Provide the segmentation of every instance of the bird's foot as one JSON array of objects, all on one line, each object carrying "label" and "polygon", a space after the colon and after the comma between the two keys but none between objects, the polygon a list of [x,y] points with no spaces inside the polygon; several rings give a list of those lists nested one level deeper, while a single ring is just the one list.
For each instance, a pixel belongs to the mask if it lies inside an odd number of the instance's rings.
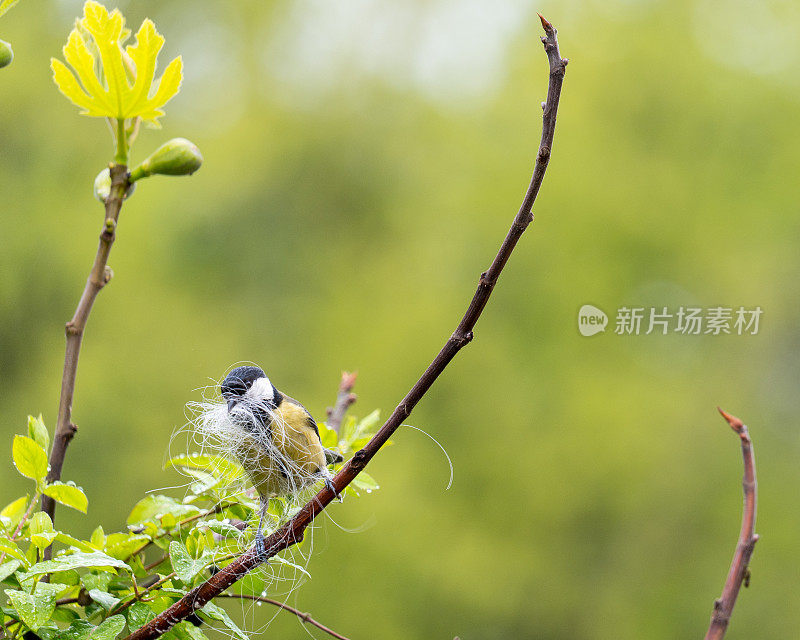
[{"label": "bird's foot", "polygon": [[327,488],[332,492],[334,496],[340,503],[343,502],[343,496],[337,492],[335,486],[330,478],[325,478],[324,481]]},{"label": "bird's foot", "polygon": [[264,563],[268,561],[267,551],[265,544],[265,538],[260,528],[256,532],[254,545],[256,556],[260,562]]}]

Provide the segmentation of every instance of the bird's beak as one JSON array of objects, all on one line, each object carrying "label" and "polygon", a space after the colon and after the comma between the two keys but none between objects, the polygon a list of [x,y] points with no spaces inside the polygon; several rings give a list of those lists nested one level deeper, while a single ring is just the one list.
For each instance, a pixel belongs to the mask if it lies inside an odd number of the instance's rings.
[{"label": "bird's beak", "polygon": [[230,413],[236,405],[238,402],[238,400],[234,398],[235,399],[229,399],[227,402],[228,412]]}]

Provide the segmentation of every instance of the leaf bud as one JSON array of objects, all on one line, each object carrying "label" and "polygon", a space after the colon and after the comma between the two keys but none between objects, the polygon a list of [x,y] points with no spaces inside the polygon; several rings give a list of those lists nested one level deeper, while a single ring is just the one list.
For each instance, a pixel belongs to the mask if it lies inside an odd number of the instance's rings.
[{"label": "leaf bud", "polygon": [[[109,196],[112,182],[109,168],[104,168],[96,177],[94,183],[94,196],[101,202],[105,204]],[[131,184],[125,194],[123,199],[127,199],[132,194],[135,189],[136,184]]]},{"label": "leaf bud", "polygon": [[11,45],[7,42],[3,40],[0,40],[0,68],[8,66],[13,60],[13,51]]},{"label": "leaf bud", "polygon": [[201,166],[203,158],[197,146],[183,138],[174,138],[161,146],[131,172],[130,181],[134,182],[140,179],[154,174],[169,175],[191,175]]}]

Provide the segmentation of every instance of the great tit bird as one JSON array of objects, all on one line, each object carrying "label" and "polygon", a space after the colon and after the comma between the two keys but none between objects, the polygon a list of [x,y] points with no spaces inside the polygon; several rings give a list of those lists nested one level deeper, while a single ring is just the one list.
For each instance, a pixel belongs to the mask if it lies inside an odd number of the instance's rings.
[{"label": "great tit bird", "polygon": [[230,421],[237,431],[234,447],[234,452],[249,475],[260,497],[261,511],[256,541],[258,551],[264,553],[262,527],[270,497],[293,495],[321,479],[335,493],[327,466],[343,461],[341,455],[322,446],[317,424],[309,412],[297,401],[277,390],[261,368],[243,365],[232,370],[221,384],[221,394],[226,401]]}]

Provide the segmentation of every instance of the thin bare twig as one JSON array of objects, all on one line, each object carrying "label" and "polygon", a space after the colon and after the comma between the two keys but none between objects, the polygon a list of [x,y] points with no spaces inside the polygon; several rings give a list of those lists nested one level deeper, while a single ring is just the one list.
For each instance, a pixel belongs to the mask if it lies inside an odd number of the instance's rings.
[{"label": "thin bare twig", "polygon": [[335,405],[327,408],[327,414],[326,425],[338,434],[345,415],[350,406],[356,402],[357,398],[356,394],[352,392],[357,376],[357,372],[350,373],[345,371],[343,372]]},{"label": "thin bare twig", "polygon": [[320,623],[312,618],[309,613],[305,613],[280,601],[265,597],[252,595],[227,593],[223,593],[216,596],[218,597],[248,600],[266,603],[277,607],[293,614],[303,621],[312,625],[340,640],[350,640],[346,637]]},{"label": "thin bare twig", "polygon": [[740,436],[744,468],[743,484],[744,502],[741,528],[737,545],[721,597],[715,601],[710,626],[704,640],[720,640],[724,638],[739,591],[743,582],[747,586],[749,579],[749,571],[748,567],[755,545],[759,538],[755,531],[755,525],[757,502],[757,485],[753,447],[747,428],[740,419],[718,408],[719,411],[731,427]]},{"label": "thin bare twig", "polygon": [[404,421],[458,352],[472,340],[474,327],[485,307],[500,275],[521,236],[533,220],[532,207],[538,193],[550,158],[555,131],[557,110],[566,67],[568,61],[560,57],[556,31],[552,24],[540,16],[546,36],[542,38],[550,69],[547,99],[543,106],[543,123],[541,140],[531,180],[518,213],[489,269],[481,275],[477,290],[456,329],[435,358],[374,437],[346,463],[333,479],[333,490],[326,486],[315,496],[288,522],[265,540],[266,554],[258,555],[254,548],[246,552],[149,622],[128,636],[126,640],[153,640],[227,589],[268,558],[302,540],[305,530],[319,513],[358,475]]},{"label": "thin bare twig", "polygon": [[[77,427],[72,421],[72,407],[78,363],[83,334],[94,302],[98,294],[109,281],[111,277],[111,271],[107,267],[108,257],[116,236],[116,228],[122,203],[129,186],[127,166],[119,164],[110,165],[111,188],[105,203],[105,217],[96,256],[83,292],[73,317],[65,326],[66,340],[66,349],[62,380],[58,415],[53,444],[49,459],[50,470],[46,479],[49,483],[60,479],[67,447],[77,431]],[[42,498],[42,510],[50,516],[52,521],[55,517],[55,501],[47,495]],[[45,558],[50,558],[51,547],[45,551]]]}]

